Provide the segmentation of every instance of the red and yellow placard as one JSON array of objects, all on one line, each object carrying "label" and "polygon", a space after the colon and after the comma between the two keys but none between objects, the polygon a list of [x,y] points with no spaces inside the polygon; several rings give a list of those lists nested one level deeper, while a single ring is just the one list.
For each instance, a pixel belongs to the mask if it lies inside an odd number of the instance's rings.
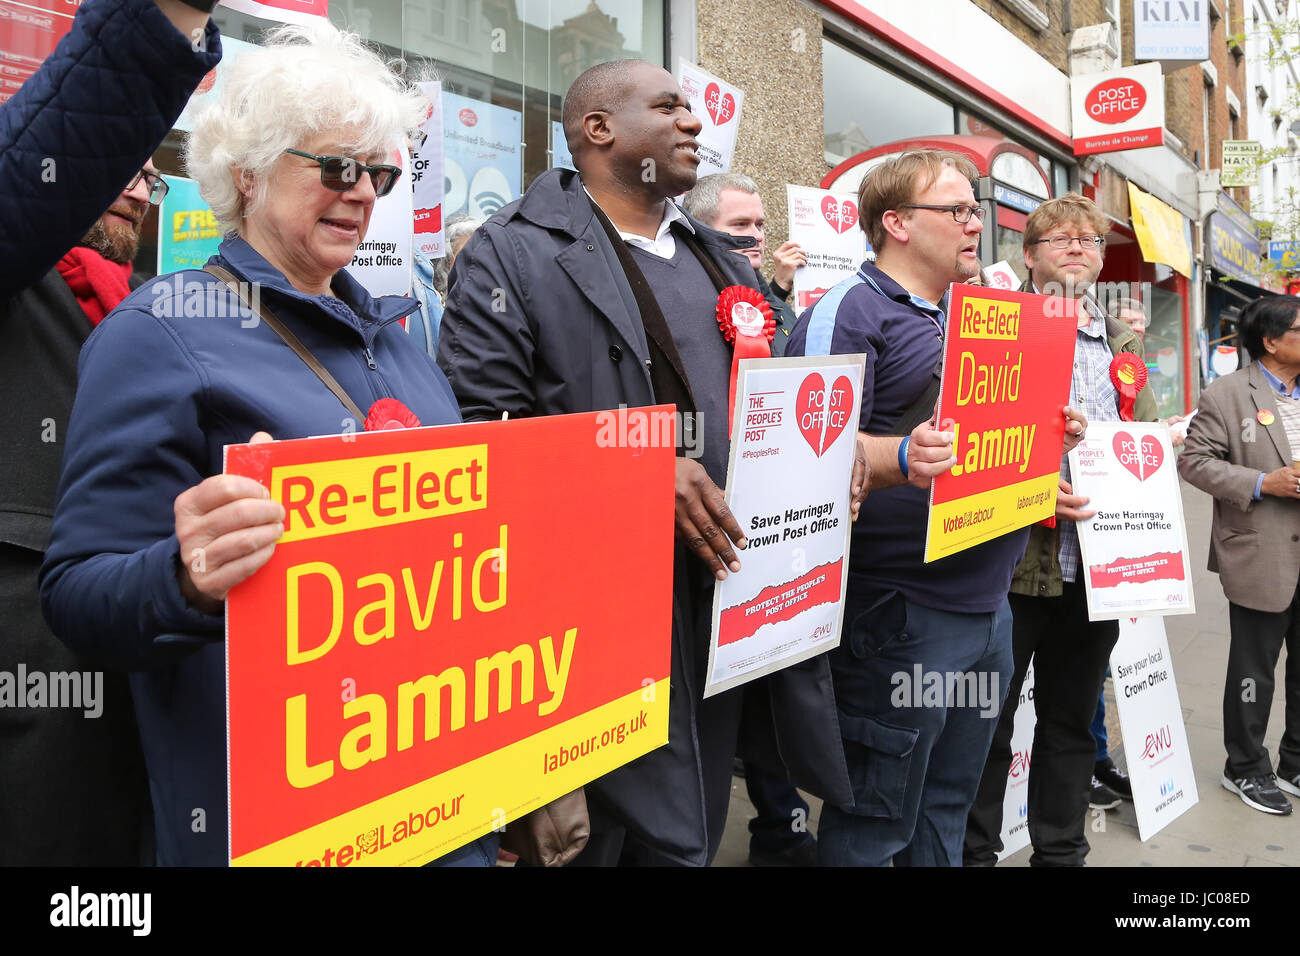
[{"label": "red and yellow placard", "polygon": [[935,561],[1054,514],[1064,434],[1063,409],[1068,402],[1077,324],[1077,303],[1058,298],[958,284],[952,286],[938,417],[941,427],[953,431],[957,465],[933,481],[924,561]]},{"label": "red and yellow placard", "polygon": [[226,471],[261,481],[287,509],[285,532],[268,564],[229,595],[227,621],[230,858],[233,865],[394,865],[426,863],[667,742],[674,477],[673,412],[670,408],[625,410],[646,418],[646,428],[620,433],[605,420],[616,412],[359,434],[227,448]]}]

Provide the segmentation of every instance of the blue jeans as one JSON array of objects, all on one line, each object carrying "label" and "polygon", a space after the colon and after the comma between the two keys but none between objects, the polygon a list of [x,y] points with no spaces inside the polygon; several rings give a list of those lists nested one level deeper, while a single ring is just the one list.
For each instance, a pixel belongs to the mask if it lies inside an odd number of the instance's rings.
[{"label": "blue jeans", "polygon": [[886,866],[961,865],[966,818],[975,797],[1012,671],[1011,614],[1005,598],[996,612],[973,614],[946,612],[913,604],[896,591],[866,593],[849,583],[841,645],[830,654],[846,759],[855,795],[851,807],[823,806],[818,835],[821,865]]},{"label": "blue jeans", "polygon": [[1108,759],[1108,741],[1105,720],[1105,695],[1103,682],[1103,688],[1099,698],[1096,710],[1090,730],[1097,745],[1097,763],[1101,763]]},{"label": "blue jeans", "polygon": [[500,841],[499,833],[493,832],[424,865],[428,867],[494,867],[497,862],[497,857]]}]

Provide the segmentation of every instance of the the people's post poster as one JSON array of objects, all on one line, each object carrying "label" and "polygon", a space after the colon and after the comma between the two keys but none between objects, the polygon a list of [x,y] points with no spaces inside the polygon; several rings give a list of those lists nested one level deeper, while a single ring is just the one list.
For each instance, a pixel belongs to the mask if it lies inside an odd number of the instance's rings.
[{"label": "the people's post poster", "polygon": [[1068,403],[1076,333],[1073,304],[1046,296],[958,284],[951,287],[938,410],[939,426],[952,432],[957,464],[933,480],[924,561],[931,562],[1054,515],[1065,428],[1063,410]]},{"label": "the people's post poster", "polygon": [[404,146],[394,150],[385,162],[398,166],[404,171],[397,185],[388,195],[375,201],[366,235],[358,246],[347,270],[372,296],[407,295],[411,292],[412,275],[413,215],[413,195],[408,178],[411,166],[410,153]]},{"label": "the people's post poster", "polygon": [[1094,422],[1089,424],[1086,438],[1069,454],[1074,491],[1089,497],[1096,516],[1078,524],[1082,563],[1091,620],[1194,613],[1194,602],[1179,481],[1168,426],[1162,423]]},{"label": "the people's post poster", "polygon": [[617,431],[611,412],[439,427],[386,430],[226,448],[226,471],[257,479],[286,509],[284,532],[268,564],[231,592],[226,606],[230,859],[240,865],[332,866],[424,864],[667,742],[673,535],[674,415],[671,406],[628,411],[644,419],[639,428]]},{"label": "the people's post poster", "polygon": [[743,360],[737,389],[726,494],[729,505],[749,543],[739,552],[742,568],[715,586],[712,637],[704,696],[711,696],[835,647],[839,640],[851,523],[850,480],[855,455],[864,355]]},{"label": "the people's post poster", "polygon": [[441,84],[435,81],[417,83],[430,102],[430,112],[421,129],[423,140],[412,152],[410,188],[414,195],[413,229],[415,249],[429,259],[443,258],[444,252],[443,190],[445,182],[443,164],[443,126]]},{"label": "the people's post poster", "polygon": [[682,59],[679,63],[679,83],[702,127],[701,132],[697,135],[699,163],[697,174],[701,176],[730,171],[734,153],[744,96],[740,88]]},{"label": "the people's post poster", "polygon": [[163,179],[168,185],[168,191],[158,209],[159,235],[158,239],[157,272],[161,275],[186,269],[201,269],[211,256],[216,253],[222,237],[214,212],[201,197],[196,182],[185,177],[164,175]]},{"label": "the people's post poster", "polygon": [[789,240],[799,243],[806,252],[807,262],[795,270],[793,293],[795,313],[801,313],[811,306],[835,284],[854,275],[866,257],[868,250],[865,234],[859,224],[859,213],[856,197],[848,193],[836,193],[825,190],[787,184]]},{"label": "the people's post poster", "polygon": [[1120,621],[1120,636],[1109,660],[1140,838],[1145,841],[1197,803],[1199,795],[1163,619],[1158,617],[1125,618]]}]

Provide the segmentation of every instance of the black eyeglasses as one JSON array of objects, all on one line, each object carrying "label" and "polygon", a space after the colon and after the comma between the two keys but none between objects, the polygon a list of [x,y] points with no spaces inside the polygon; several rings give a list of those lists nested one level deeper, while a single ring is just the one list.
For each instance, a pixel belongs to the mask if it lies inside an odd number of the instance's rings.
[{"label": "black eyeglasses", "polygon": [[1101,247],[1105,241],[1103,237],[1094,235],[1075,237],[1059,235],[1036,240],[1033,244],[1040,244],[1045,243],[1056,249],[1068,249],[1074,242],[1078,242],[1082,249],[1096,249]]},{"label": "black eyeglasses", "polygon": [[340,192],[347,192],[355,187],[363,173],[369,173],[377,199],[385,196],[391,192],[402,172],[401,168],[390,164],[366,165],[348,157],[310,154],[296,149],[284,149],[286,153],[313,160],[319,164],[322,184],[325,188]]},{"label": "black eyeglasses", "polygon": [[149,190],[148,201],[150,205],[156,206],[160,204],[169,190],[169,186],[160,174],[154,173],[141,169],[132,179],[125,188],[124,192],[131,192],[143,178]]},{"label": "black eyeglasses", "polygon": [[983,221],[986,211],[983,207],[964,204],[941,205],[917,204],[910,203],[899,206],[898,208],[910,208],[949,212],[957,223],[968,223],[972,216],[978,220]]}]

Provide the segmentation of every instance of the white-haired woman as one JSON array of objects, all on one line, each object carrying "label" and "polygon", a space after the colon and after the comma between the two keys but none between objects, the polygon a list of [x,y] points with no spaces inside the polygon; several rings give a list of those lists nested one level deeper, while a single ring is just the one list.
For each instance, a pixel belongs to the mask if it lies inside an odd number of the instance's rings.
[{"label": "white-haired woman", "polygon": [[[229,274],[234,287],[205,272],[189,271],[143,285],[100,325],[83,350],[51,540],[40,584],[46,616],[61,639],[131,672],[155,809],[160,864],[222,864],[226,859],[224,597],[268,560],[283,530],[283,509],[252,479],[221,474],[225,444],[345,432],[362,425],[268,321],[253,320],[234,289],[273,313],[330,374],[362,415],[380,398],[398,399],[425,425],[460,421],[458,406],[441,372],[396,323],[416,305],[403,297],[372,298],[344,271],[366,233],[376,198],[393,189],[401,172],[390,156],[426,116],[427,102],[358,41],[324,24],[284,28],[233,64],[217,101],[196,121],[185,162],[227,235],[210,264]],[[496,842],[487,838],[444,859],[462,866],[495,862]],[[203,562],[184,561],[198,549]]]}]

